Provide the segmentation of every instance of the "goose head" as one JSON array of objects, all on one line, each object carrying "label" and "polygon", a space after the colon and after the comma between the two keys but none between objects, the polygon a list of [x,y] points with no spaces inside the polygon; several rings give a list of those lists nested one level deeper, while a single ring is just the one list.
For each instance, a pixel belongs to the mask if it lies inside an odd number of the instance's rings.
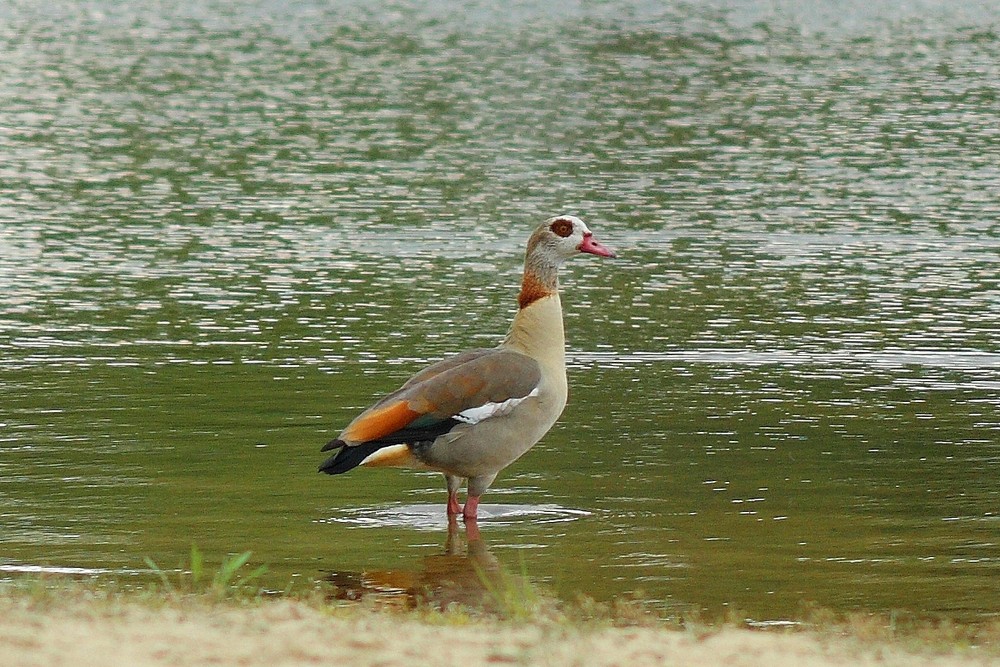
[{"label": "goose head", "polygon": [[616,256],[613,251],[596,240],[590,229],[580,218],[570,215],[562,215],[549,218],[537,228],[529,241],[526,254],[528,258],[539,257],[541,263],[556,266],[566,259],[582,253],[611,258]]}]

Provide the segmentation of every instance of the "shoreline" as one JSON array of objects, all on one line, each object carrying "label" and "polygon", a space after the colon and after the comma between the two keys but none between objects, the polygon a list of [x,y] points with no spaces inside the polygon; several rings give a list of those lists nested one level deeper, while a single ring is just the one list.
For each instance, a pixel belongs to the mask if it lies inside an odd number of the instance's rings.
[{"label": "shoreline", "polygon": [[257,666],[333,664],[370,665],[458,664],[618,665],[711,664],[804,667],[834,665],[881,665],[952,667],[972,665],[1000,665],[1000,623],[977,629],[945,623],[936,628],[912,629],[900,635],[882,619],[861,618],[812,622],[809,628],[753,629],[736,625],[669,624],[659,619],[586,619],[544,614],[518,620],[504,620],[455,608],[443,612],[425,608],[406,611],[331,603],[318,596],[297,598],[221,597],[200,593],[179,596],[151,591],[111,593],[100,590],[37,589],[33,590],[0,590],[0,665],[39,667],[71,664],[83,667],[116,664],[144,667],[184,664]]}]

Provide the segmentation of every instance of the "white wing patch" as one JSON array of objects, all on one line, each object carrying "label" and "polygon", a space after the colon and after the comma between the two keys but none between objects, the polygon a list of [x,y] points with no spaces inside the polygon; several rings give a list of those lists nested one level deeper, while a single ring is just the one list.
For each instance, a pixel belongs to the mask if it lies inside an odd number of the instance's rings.
[{"label": "white wing patch", "polygon": [[470,424],[476,424],[487,419],[503,416],[509,414],[515,407],[528,398],[538,396],[539,391],[537,386],[530,393],[523,397],[517,397],[508,399],[502,402],[489,402],[483,405],[465,410],[453,416],[453,418],[462,422]]}]

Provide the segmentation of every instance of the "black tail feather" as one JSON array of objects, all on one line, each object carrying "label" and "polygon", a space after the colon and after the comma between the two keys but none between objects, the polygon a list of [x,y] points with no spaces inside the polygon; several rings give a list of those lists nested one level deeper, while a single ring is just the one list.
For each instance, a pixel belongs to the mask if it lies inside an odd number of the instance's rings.
[{"label": "black tail feather", "polygon": [[323,452],[332,450],[340,448],[346,445],[346,441],[339,439],[334,439],[328,442],[322,447],[320,451]]},{"label": "black tail feather", "polygon": [[320,465],[318,471],[332,475],[346,472],[360,465],[362,461],[374,452],[388,445],[382,442],[375,441],[352,446],[343,446],[340,451],[330,457]]},{"label": "black tail feather", "polygon": [[431,442],[440,435],[448,432],[461,422],[453,418],[449,418],[423,427],[415,428],[403,428],[379,439],[355,445],[347,446],[344,440],[336,439],[330,441],[322,447],[321,451],[340,450],[329,458],[319,467],[319,471],[329,474],[338,474],[346,472],[358,466],[368,456],[379,449],[396,444],[413,444]]}]

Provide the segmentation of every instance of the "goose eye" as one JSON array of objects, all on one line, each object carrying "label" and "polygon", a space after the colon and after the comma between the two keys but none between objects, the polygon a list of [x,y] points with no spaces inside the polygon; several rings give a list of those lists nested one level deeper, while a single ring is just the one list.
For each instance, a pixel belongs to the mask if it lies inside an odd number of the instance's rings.
[{"label": "goose eye", "polygon": [[573,224],[570,220],[564,219],[558,219],[553,222],[550,227],[551,231],[558,236],[565,238],[570,236],[573,232]]}]

